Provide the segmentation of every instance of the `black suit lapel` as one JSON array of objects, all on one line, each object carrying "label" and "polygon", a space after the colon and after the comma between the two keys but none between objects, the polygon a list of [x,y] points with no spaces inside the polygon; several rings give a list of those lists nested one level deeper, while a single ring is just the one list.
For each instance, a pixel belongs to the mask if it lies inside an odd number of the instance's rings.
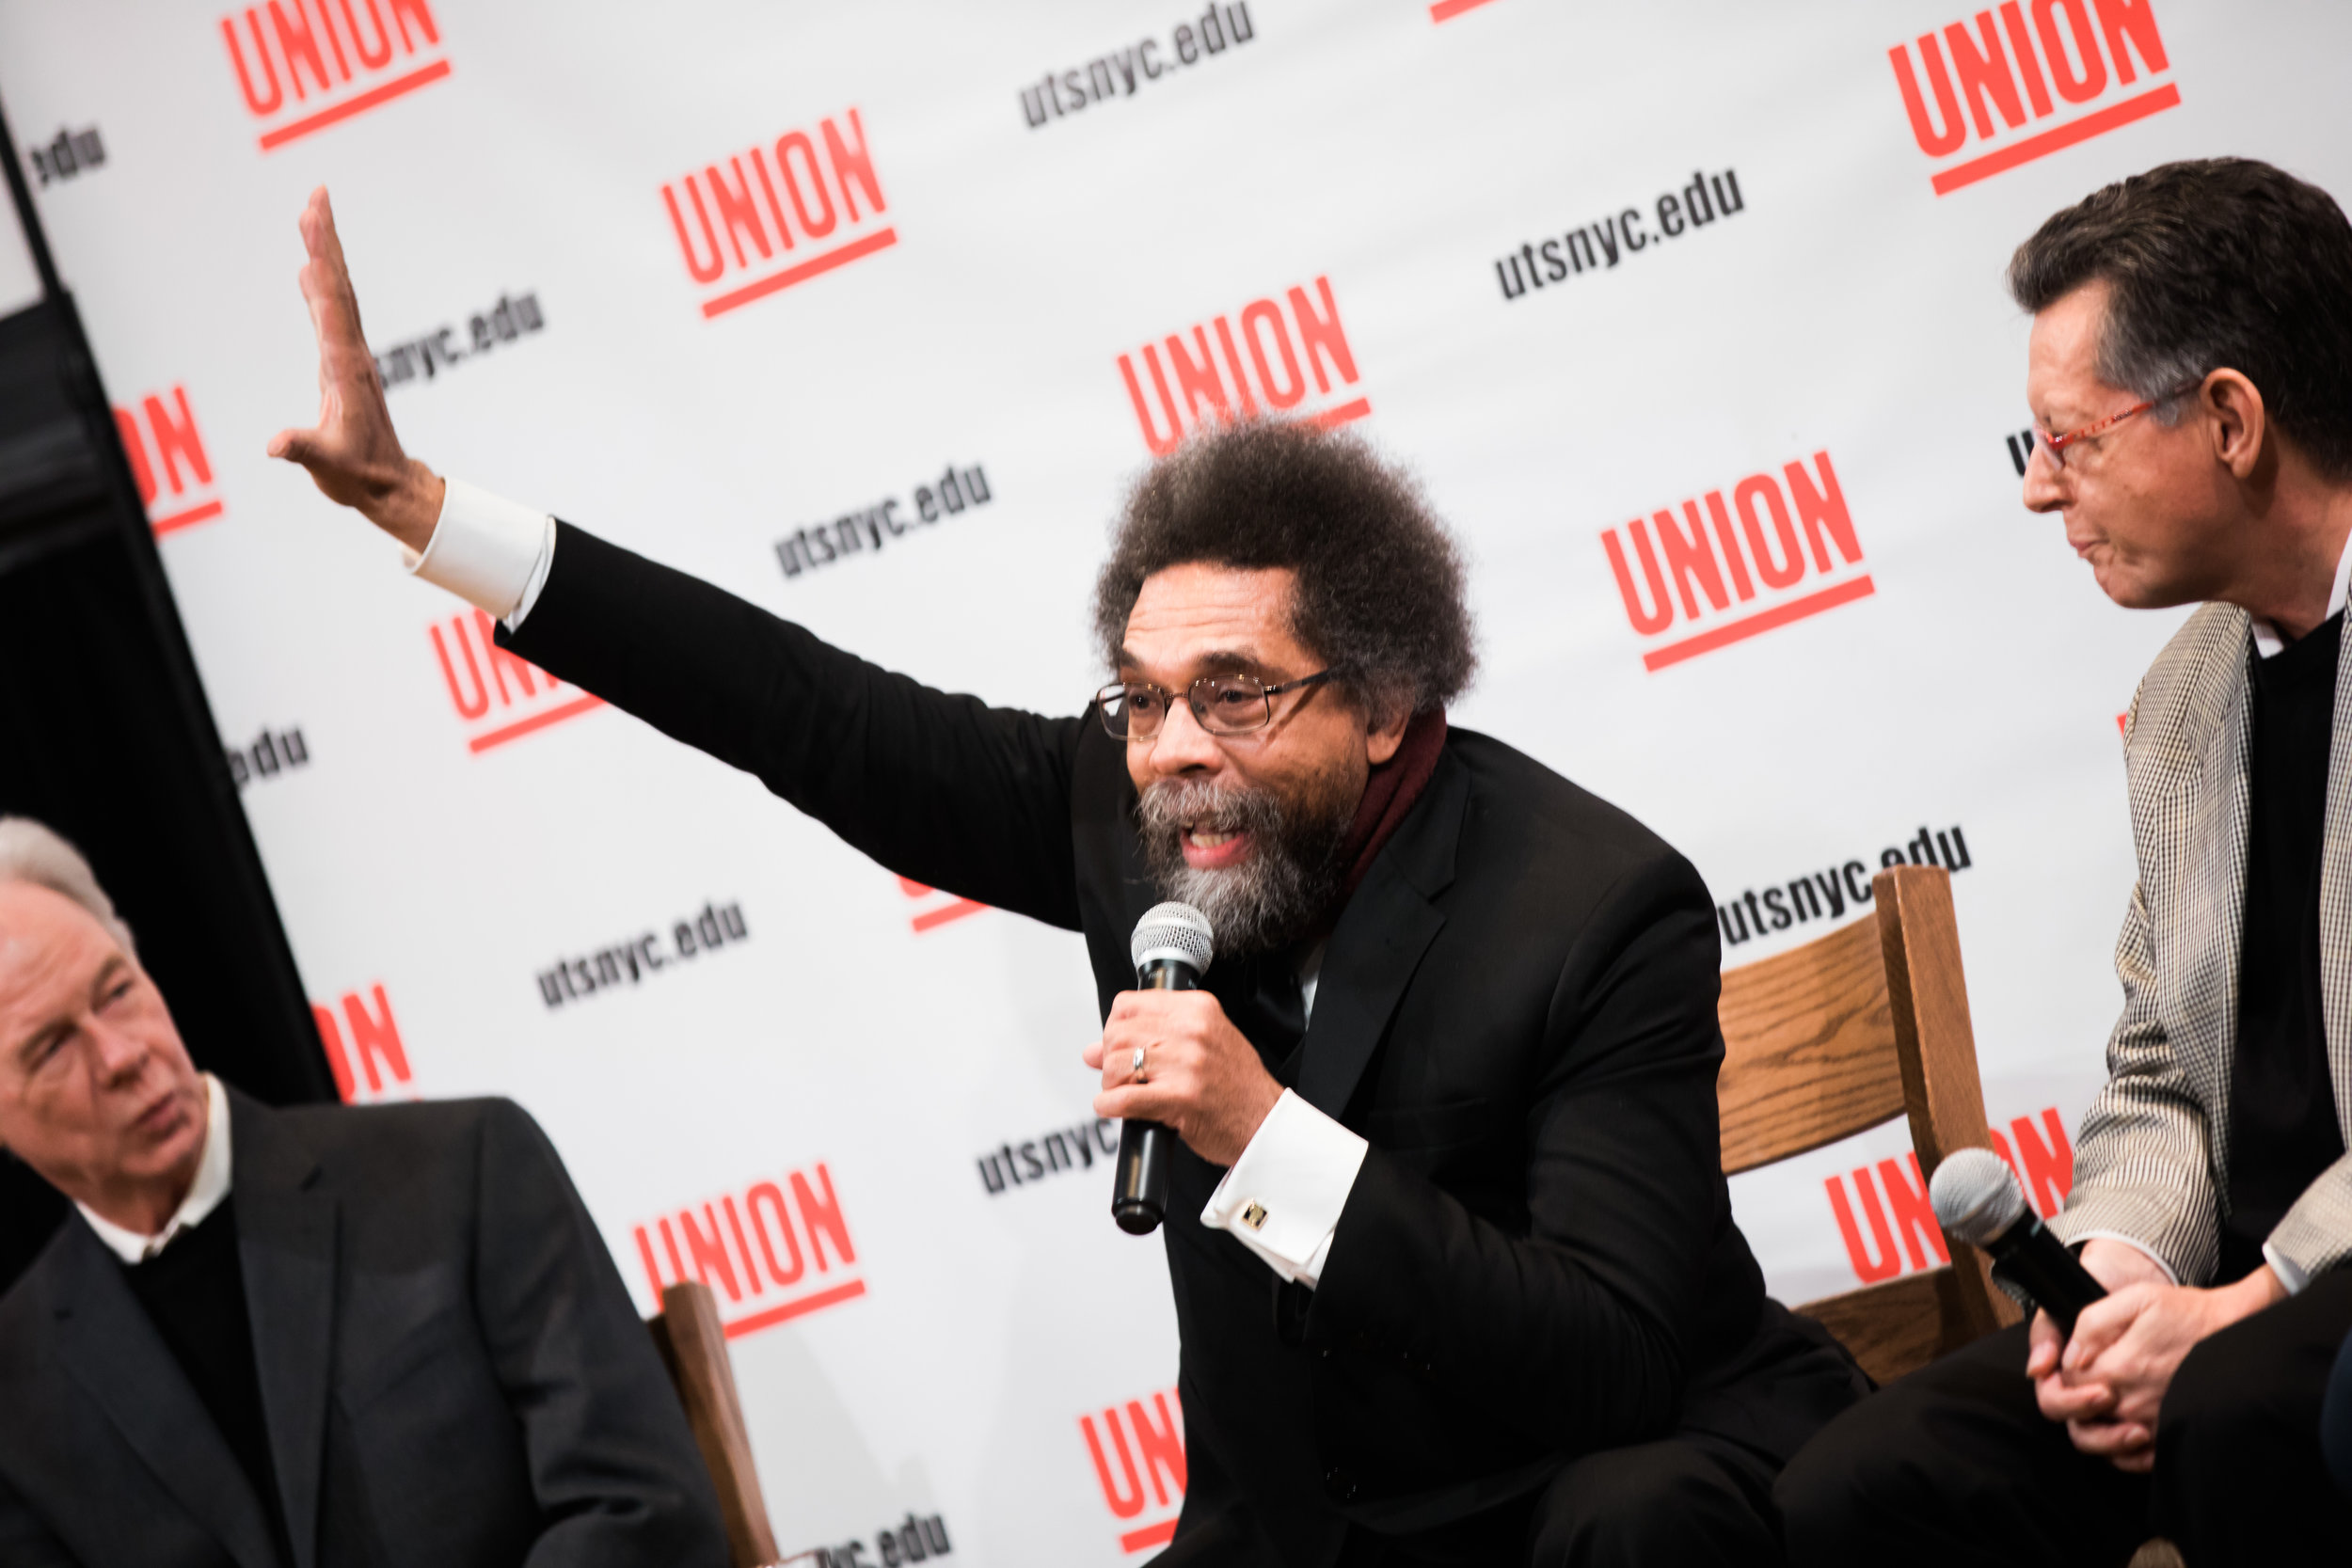
[{"label": "black suit lapel", "polygon": [[1405,819],[1342,911],[1322,963],[1296,1088],[1301,1097],[1334,1117],[1341,1117],[1419,963],[1446,920],[1430,900],[1454,879],[1454,857],[1469,796],[1468,771],[1448,752],[1421,800]]},{"label": "black suit lapel", "polygon": [[75,1214],[61,1262],[56,1295],[59,1358],[168,1493],[246,1568],[278,1568],[271,1530],[253,1486],[121,1274],[121,1265]]},{"label": "black suit lapel", "polygon": [[297,1568],[313,1568],[316,1559],[319,1491],[333,1343],[338,1206],[310,1152],[285,1134],[269,1110],[231,1090],[233,1188],[239,1221],[240,1257],[274,1466]]}]

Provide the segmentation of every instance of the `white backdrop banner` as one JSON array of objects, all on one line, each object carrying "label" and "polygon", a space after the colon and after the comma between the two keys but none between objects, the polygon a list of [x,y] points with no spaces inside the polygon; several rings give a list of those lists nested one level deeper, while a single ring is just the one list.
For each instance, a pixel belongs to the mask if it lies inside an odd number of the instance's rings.
[{"label": "white backdrop banner", "polygon": [[[1733,966],[1869,914],[1869,875],[1898,859],[1951,866],[1992,1122],[2044,1212],[2059,1203],[2118,998],[2108,957],[2132,880],[2117,730],[2137,676],[2180,618],[2113,610],[2047,522],[2022,512],[2024,323],[1999,283],[2007,255],[2051,211],[2122,175],[2178,157],[2244,153],[2352,189],[2351,10],[2267,0],[1829,0],[1574,6],[1528,0],[1008,0],[990,8],[703,0],[656,8],[445,0],[0,2],[0,87],[61,273],[78,296],[338,1079],[349,1098],[511,1094],[554,1135],[643,1308],[675,1277],[709,1280],[725,1313],[765,1489],[785,1540],[840,1562],[1128,1563],[1167,1541],[1185,1485],[1172,1316],[1160,1245],[1120,1235],[1082,1049],[1098,1030],[1080,940],[891,876],[730,771],[492,647],[485,618],[401,574],[393,546],[262,450],[315,408],[294,215],[327,182],[403,437],[434,466],[601,532],[936,685],[1066,714],[1099,682],[1085,606],[1122,484],[1187,430],[1253,409],[1349,423],[1416,470],[1470,550],[1485,673],[1456,714],[1633,811],[1691,855],[1714,890]],[[1734,1182],[1736,1207],[1780,1297],[1796,1302],[1942,1260],[1900,1123]]]}]

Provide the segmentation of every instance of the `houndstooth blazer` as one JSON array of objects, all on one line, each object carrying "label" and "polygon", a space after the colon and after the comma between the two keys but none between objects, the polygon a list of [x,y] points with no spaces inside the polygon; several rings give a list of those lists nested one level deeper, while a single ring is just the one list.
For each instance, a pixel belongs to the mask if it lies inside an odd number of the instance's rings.
[{"label": "houndstooth blazer", "polygon": [[[2078,1131],[2074,1193],[2052,1227],[2070,1242],[2102,1230],[2135,1238],[2169,1264],[2182,1284],[2214,1283],[2231,1153],[2228,1096],[2235,1038],[2249,825],[2249,615],[2235,607],[2211,603],[2194,612],[2144,675],[2126,722],[2125,763],[2138,874],[2115,954],[2125,1002],[2106,1052],[2109,1076]],[[2328,775],[2319,924],[2325,1031],[2339,1126],[2352,1146],[2352,765],[2339,746]],[[2352,1153],[2318,1175],[2269,1235],[2267,1245],[2312,1278],[2352,1254]],[[2352,735],[2352,682],[2337,683],[2333,733]]]}]

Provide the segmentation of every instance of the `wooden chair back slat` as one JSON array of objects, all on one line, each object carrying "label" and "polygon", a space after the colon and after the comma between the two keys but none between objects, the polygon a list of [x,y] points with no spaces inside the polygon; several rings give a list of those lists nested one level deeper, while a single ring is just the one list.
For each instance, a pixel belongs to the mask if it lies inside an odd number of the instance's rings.
[{"label": "wooden chair back slat", "polygon": [[1881,937],[1871,921],[1856,921],[1794,951],[1724,973],[1719,1012],[1726,1051],[1718,1084],[1724,1171],[1733,1174],[1778,1162],[1881,1124],[1905,1109],[1905,1087],[1899,1063]]},{"label": "wooden chair back slat", "polygon": [[1952,1148],[1990,1147],[1948,876],[1883,874],[1877,923],[1906,1108],[1912,1113],[1915,1148],[1924,1168],[1931,1170]]},{"label": "wooden chair back slat", "polygon": [[[1939,867],[1904,865],[1883,870],[1872,880],[1874,919],[1853,922],[1793,951],[1724,973],[1719,1014],[1726,1050],[1719,1085],[1724,1168],[1733,1175],[1820,1148],[1906,1114],[1923,1176],[1953,1149],[1990,1147],[1947,873]],[[1875,1380],[1885,1383],[2020,1316],[2014,1302],[1994,1286],[1982,1253],[1963,1245],[1949,1265],[1797,1307],[1830,1327]]]},{"label": "wooden chair back slat", "polygon": [[[1874,878],[1884,963],[1914,1146],[1923,1176],[1931,1174],[1947,1154],[1962,1148],[1991,1148],[1948,873],[1904,867]],[[2018,1303],[1994,1284],[1983,1251],[1947,1242],[1953,1267],[1968,1284],[1957,1298],[1960,1315],[1954,1347],[2023,1319]]]},{"label": "wooden chair back slat", "polygon": [[778,1552],[751,1453],[722,1323],[711,1289],[697,1280],[669,1285],[662,1292],[663,1312],[647,1323],[687,1414],[690,1427],[717,1492],[728,1542],[731,1568],[761,1568],[777,1560]]}]

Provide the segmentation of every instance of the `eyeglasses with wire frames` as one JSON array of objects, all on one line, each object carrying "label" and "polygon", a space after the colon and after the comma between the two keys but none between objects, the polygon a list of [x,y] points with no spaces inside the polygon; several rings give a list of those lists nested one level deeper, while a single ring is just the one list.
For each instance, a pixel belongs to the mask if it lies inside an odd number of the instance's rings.
[{"label": "eyeglasses with wire frames", "polygon": [[2032,428],[2037,448],[2047,454],[2054,467],[2065,468],[2065,448],[2103,435],[2136,416],[2153,409],[2199,388],[2203,384],[2201,377],[2174,388],[2154,399],[2139,403],[2121,412],[2071,432],[2054,435],[2036,422]]},{"label": "eyeglasses with wire frames", "polygon": [[[1186,690],[1185,701],[1199,725],[1209,734],[1224,736],[1246,734],[1271,723],[1273,698],[1332,679],[1335,670],[1327,669],[1291,681],[1270,686],[1246,673],[1211,674],[1196,680]],[[1169,708],[1172,694],[1158,685],[1140,682],[1113,682],[1101,689],[1093,698],[1105,728],[1113,737],[1131,742],[1148,741],[1156,735]]]}]

